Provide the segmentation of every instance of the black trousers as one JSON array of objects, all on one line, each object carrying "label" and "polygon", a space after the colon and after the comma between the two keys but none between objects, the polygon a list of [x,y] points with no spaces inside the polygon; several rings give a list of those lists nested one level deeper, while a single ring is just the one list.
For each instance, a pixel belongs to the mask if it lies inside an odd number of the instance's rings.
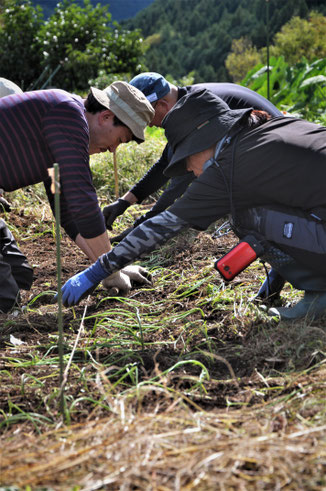
[{"label": "black trousers", "polygon": [[0,311],[7,312],[19,301],[19,291],[22,289],[29,290],[33,281],[33,270],[28,263],[27,259],[20,251],[12,234],[9,230],[4,220],[0,219]]}]

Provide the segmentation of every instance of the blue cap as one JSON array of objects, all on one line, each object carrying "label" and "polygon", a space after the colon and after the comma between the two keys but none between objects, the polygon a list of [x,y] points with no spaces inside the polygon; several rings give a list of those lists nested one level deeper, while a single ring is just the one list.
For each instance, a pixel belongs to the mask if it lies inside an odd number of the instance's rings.
[{"label": "blue cap", "polygon": [[149,102],[154,102],[163,97],[170,92],[170,86],[167,80],[163,76],[158,73],[154,72],[144,72],[134,77],[129,83],[141,91],[146,97]]}]

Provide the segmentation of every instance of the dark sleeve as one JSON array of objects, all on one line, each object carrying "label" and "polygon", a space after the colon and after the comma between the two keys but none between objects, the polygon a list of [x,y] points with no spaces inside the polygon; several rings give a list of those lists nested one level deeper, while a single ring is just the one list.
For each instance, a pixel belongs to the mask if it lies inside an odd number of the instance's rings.
[{"label": "dark sleeve", "polygon": [[109,275],[117,271],[155,249],[160,245],[164,243],[172,237],[178,234],[180,231],[188,226],[187,222],[179,218],[168,211],[166,211],[153,218],[144,222],[127,235],[124,239],[109,252],[100,257],[100,262]]},{"label": "dark sleeve", "polygon": [[193,90],[200,88],[205,88],[209,90],[226,102],[231,109],[240,109],[249,107],[253,107],[254,109],[266,111],[274,117],[284,116],[270,101],[254,91],[246,87],[232,83],[206,83],[204,84],[196,84],[189,87]]},{"label": "dark sleeve", "polygon": [[189,185],[195,178],[194,174],[190,172],[185,175],[176,177],[171,179],[168,186],[152,208],[144,215],[143,215],[136,220],[134,226],[136,226],[148,219],[151,218],[164,211],[173,204],[175,200],[184,194]]},{"label": "dark sleeve", "polygon": [[137,198],[139,204],[150,195],[155,192],[168,182],[169,178],[166,177],[163,173],[169,162],[169,159],[171,152],[170,148],[167,144],[160,158],[136,184],[130,190]]},{"label": "dark sleeve", "polygon": [[192,182],[186,191],[184,195],[175,202],[169,209],[169,211],[188,223],[193,227],[199,230],[203,230],[207,229],[209,225],[218,219],[227,215],[230,211],[230,199],[222,173],[218,165],[214,164],[205,170],[203,174]]}]

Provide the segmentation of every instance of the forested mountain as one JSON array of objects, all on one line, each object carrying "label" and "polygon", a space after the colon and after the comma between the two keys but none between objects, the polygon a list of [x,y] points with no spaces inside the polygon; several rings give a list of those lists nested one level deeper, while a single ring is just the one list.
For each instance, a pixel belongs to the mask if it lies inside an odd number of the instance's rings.
[{"label": "forested mountain", "polygon": [[145,38],[150,46],[146,54],[146,63],[149,70],[171,75],[175,78],[179,78],[190,72],[195,70],[195,81],[225,81],[229,79],[224,63],[227,56],[230,51],[232,39],[237,39],[246,35],[258,49],[266,45],[267,31],[270,41],[278,30],[293,16],[307,17],[311,10],[318,11],[326,15],[326,0],[173,0],[155,0],[148,8],[121,24],[130,29],[140,28]]},{"label": "forested mountain", "polygon": [[[134,16],[141,10],[145,8],[155,0],[92,0],[92,4],[95,5],[99,3],[103,5],[108,5],[112,20],[119,21],[123,19],[128,19]],[[32,0],[32,4],[39,5],[43,8],[44,17],[47,18],[53,13],[56,6],[59,0]],[[83,5],[83,0],[73,0],[75,4]]]}]

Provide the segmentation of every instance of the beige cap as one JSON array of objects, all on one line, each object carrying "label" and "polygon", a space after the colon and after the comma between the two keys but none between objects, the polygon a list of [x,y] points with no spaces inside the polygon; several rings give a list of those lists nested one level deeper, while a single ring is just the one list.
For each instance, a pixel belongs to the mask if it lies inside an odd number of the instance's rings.
[{"label": "beige cap", "polygon": [[130,129],[137,140],[145,141],[144,130],[154,117],[155,112],[153,108],[141,91],[124,81],[116,81],[109,86],[102,90],[92,87],[91,86],[91,91],[96,100],[102,105],[110,110]]},{"label": "beige cap", "polygon": [[17,93],[23,93],[19,86],[16,85],[16,84],[9,80],[4,78],[0,78],[0,97],[5,97],[5,96]]}]

